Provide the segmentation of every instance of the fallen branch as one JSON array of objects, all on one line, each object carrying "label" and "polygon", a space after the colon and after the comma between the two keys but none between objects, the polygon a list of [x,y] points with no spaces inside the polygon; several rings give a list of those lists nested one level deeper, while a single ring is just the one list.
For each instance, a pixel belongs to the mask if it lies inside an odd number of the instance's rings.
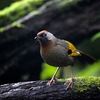
[{"label": "fallen branch", "polygon": [[86,78],[76,78],[72,89],[71,88],[67,90],[66,89],[66,85],[63,84],[65,83],[61,81],[51,85],[52,86],[48,86],[46,85],[47,81],[35,81],[25,82],[21,82],[9,84],[1,85],[0,88],[0,100],[67,100],[80,99],[82,100],[87,99],[85,100],[90,99],[100,99],[100,77],[96,78],[98,77],[90,77]]}]

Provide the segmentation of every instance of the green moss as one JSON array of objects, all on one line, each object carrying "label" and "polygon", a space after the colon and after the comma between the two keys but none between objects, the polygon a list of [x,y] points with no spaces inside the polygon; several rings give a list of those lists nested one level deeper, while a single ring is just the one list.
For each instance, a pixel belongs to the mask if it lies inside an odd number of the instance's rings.
[{"label": "green moss", "polygon": [[1,28],[0,29],[0,33],[1,33],[6,29],[3,27]]},{"label": "green moss", "polygon": [[[10,24],[6,26],[0,28],[0,33],[1,33],[6,29],[10,27],[14,27],[23,28],[27,28],[27,26],[25,26],[25,25],[18,22],[19,21],[15,21]],[[29,13],[32,15],[38,15],[40,13],[38,11],[34,11]]]},{"label": "green moss", "polygon": [[92,77],[84,77],[74,78],[76,79],[74,83],[75,87],[75,88],[72,89],[76,92],[82,92],[86,91],[86,90],[91,88],[92,87],[98,87],[96,88],[100,89],[100,77],[96,77],[90,76]]},{"label": "green moss", "polygon": [[23,24],[19,24],[21,23],[14,22],[13,24],[12,22],[12,26],[15,26],[21,28],[25,28],[27,27]]},{"label": "green moss", "polygon": [[3,27],[7,25],[12,23],[14,21],[20,18],[21,17],[25,16],[27,14],[31,11],[35,11],[40,5],[42,5],[44,0],[23,0],[19,1],[15,3],[13,3],[10,7],[6,7],[6,8],[0,11],[0,27]]},{"label": "green moss", "polygon": [[[92,76],[88,77],[76,77],[73,85],[72,90],[75,92],[83,92],[91,88],[96,87],[99,89],[100,89],[100,77],[95,77]],[[59,79],[60,82],[65,82],[70,80],[71,79],[67,79],[66,81],[63,79]]]},{"label": "green moss", "polygon": [[[75,2],[77,2],[77,0],[76,1],[72,0],[62,0],[64,1],[61,0],[58,4],[57,6],[60,7],[66,6],[67,3],[67,7],[69,5],[74,3]],[[73,3],[72,3],[72,2],[73,2]]]}]

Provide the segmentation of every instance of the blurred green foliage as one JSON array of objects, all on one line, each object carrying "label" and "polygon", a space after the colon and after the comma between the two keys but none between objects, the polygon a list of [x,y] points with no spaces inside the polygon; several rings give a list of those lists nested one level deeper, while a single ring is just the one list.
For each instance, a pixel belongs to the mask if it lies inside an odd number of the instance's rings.
[{"label": "blurred green foliage", "polygon": [[[45,63],[43,63],[42,66],[42,72],[40,74],[40,79],[44,80],[47,79],[51,79],[51,78],[56,70],[57,67],[51,66]],[[60,73],[59,71],[57,74],[57,77],[59,77]]]},{"label": "blurred green foliage", "polygon": [[79,73],[75,75],[79,77],[84,76],[100,76],[100,61],[96,62],[94,64],[90,65],[87,66],[87,67],[80,71],[79,72]]}]

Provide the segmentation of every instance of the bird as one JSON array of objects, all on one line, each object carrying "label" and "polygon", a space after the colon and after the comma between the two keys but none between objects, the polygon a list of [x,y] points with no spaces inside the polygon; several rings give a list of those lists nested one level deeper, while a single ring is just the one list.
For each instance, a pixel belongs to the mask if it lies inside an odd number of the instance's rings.
[{"label": "bird", "polygon": [[[38,32],[35,38],[39,43],[40,45],[40,54],[44,61],[45,62],[50,65],[55,66],[53,67],[57,67],[57,68],[50,81],[47,82],[47,85],[50,85],[56,81],[56,75],[61,67],[64,67],[71,66],[71,68],[73,68],[75,61],[75,59],[78,59],[80,62],[85,63],[86,63],[86,62],[90,64],[96,62],[97,60],[93,57],[88,54],[85,53],[77,49],[76,48],[72,43],[63,39],[60,39],[56,37],[50,32],[46,30],[41,30],[43,31]],[[67,90],[68,88],[73,86],[74,77],[73,72],[73,70],[71,70],[71,78],[66,88]]]}]

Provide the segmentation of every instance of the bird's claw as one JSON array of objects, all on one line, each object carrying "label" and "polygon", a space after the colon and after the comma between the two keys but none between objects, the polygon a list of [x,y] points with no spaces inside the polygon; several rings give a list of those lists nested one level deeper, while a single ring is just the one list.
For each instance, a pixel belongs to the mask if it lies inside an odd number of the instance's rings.
[{"label": "bird's claw", "polygon": [[57,81],[57,78],[54,78],[53,80],[53,78],[49,81],[48,81],[46,85],[50,85],[49,86]]},{"label": "bird's claw", "polygon": [[65,82],[64,85],[68,84],[66,88],[66,91],[70,86],[72,88],[74,80],[74,78],[71,78],[70,82]]}]

